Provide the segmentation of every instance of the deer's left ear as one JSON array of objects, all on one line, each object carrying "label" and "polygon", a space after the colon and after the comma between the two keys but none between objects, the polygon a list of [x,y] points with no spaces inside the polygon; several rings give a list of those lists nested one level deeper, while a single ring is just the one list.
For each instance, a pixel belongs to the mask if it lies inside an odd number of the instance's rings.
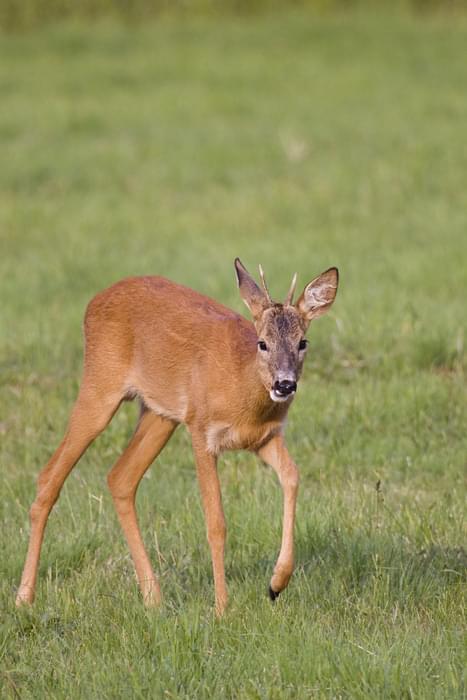
[{"label": "deer's left ear", "polygon": [[302,294],[295,305],[297,309],[307,322],[320,316],[328,310],[334,301],[337,291],[339,277],[337,268],[333,267],[327,270],[307,284]]}]

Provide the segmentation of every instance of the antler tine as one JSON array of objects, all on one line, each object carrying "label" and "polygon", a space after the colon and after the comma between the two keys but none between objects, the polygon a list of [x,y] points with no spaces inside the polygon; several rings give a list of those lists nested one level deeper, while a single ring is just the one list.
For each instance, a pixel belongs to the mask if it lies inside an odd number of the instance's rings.
[{"label": "antler tine", "polygon": [[262,267],[260,263],[259,266],[259,272],[264,290],[266,294],[268,300],[271,304],[273,303],[269,292],[267,286],[265,279],[264,272]]},{"label": "antler tine", "polygon": [[292,279],[292,280],[284,305],[292,305],[293,298],[295,291],[297,280],[297,273],[295,273]]}]

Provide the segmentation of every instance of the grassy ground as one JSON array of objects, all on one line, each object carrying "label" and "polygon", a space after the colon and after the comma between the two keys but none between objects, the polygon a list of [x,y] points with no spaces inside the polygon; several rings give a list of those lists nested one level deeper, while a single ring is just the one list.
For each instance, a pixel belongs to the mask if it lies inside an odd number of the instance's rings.
[{"label": "grassy ground", "polygon": [[[164,22],[125,30],[115,25],[63,26],[1,41],[0,180],[0,448],[1,452],[0,691],[5,698],[465,698],[465,529],[466,403],[464,338],[467,271],[467,101],[466,24],[452,19],[368,18],[352,15],[317,20],[299,14],[242,20]],[[241,310],[231,263],[236,254],[251,268],[262,262],[275,297],[283,296],[295,269],[301,284],[331,264],[341,269],[341,288],[333,312],[313,326],[307,370],[289,420],[288,443],[303,473],[297,524],[297,569],[287,592],[271,607],[265,592],[280,540],[281,496],[273,475],[247,454],[226,454],[220,465],[228,527],[227,572],[232,602],[223,621],[214,619],[211,571],[188,437],[180,428],[141,486],[138,499],[143,533],[161,578],[165,601],[161,613],[144,611],[105,483],[105,474],[130,437],[136,414],[134,405],[124,407],[74,470],[50,519],[42,559],[37,601],[32,611],[16,611],[13,602],[26,549],[29,510],[36,475],[62,436],[81,373],[81,315],[90,296],[113,281],[128,274],[163,273]]]}]

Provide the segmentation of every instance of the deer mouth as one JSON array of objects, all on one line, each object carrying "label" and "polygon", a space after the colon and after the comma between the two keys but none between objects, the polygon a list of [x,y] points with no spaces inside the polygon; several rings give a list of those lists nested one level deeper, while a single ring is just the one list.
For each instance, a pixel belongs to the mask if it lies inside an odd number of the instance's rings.
[{"label": "deer mouth", "polygon": [[288,400],[292,398],[295,394],[295,390],[291,391],[284,392],[276,388],[272,388],[269,393],[271,399],[275,402],[283,402]]}]

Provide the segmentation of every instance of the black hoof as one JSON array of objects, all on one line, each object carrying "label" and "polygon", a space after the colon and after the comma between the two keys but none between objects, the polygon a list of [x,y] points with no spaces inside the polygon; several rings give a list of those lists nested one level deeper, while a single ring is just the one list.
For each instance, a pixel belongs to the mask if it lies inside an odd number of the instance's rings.
[{"label": "black hoof", "polygon": [[279,595],[279,592],[275,592],[269,585],[269,596],[271,600],[272,601],[274,602]]}]

